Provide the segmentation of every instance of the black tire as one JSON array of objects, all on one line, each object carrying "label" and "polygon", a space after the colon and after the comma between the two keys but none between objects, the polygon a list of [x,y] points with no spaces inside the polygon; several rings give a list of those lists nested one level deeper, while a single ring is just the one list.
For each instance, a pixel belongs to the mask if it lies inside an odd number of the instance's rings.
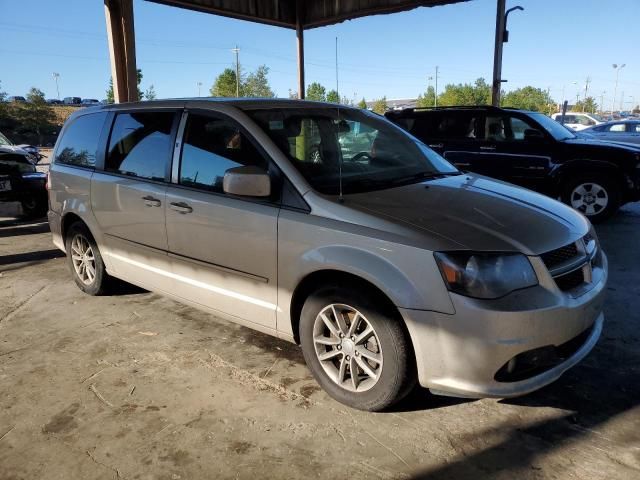
[{"label": "black tire", "polygon": [[44,196],[36,196],[25,199],[21,201],[22,210],[25,217],[31,219],[40,218],[44,217],[47,213],[48,207],[48,199],[46,195]]},{"label": "black tire", "polygon": [[[417,378],[415,366],[415,358],[410,341],[397,311],[379,298],[380,294],[370,289],[356,285],[340,285],[322,288],[311,294],[306,300],[301,313],[300,324],[300,340],[306,362],[314,377],[326,392],[337,401],[357,409],[369,411],[378,411],[388,408],[406,396],[415,386]],[[338,384],[325,370],[318,357],[314,340],[314,326],[316,319],[325,308],[333,303],[352,307],[363,315],[375,332],[376,342],[379,341],[382,363],[377,367],[377,381],[366,391],[351,391]],[[344,354],[345,348],[340,359],[350,358]],[[365,376],[365,381],[373,381]],[[342,360],[335,360],[339,365]],[[363,360],[362,353],[358,359]],[[325,347],[330,350],[335,347]]]},{"label": "black tire", "polygon": [[[98,296],[107,294],[112,284],[112,278],[108,275],[98,247],[94,239],[89,230],[83,222],[76,222],[70,226],[66,234],[65,241],[65,248],[67,255],[67,260],[71,273],[78,288],[89,295]],[[73,251],[72,245],[75,237],[80,237],[86,240],[90,247],[93,254],[93,261],[95,274],[91,282],[87,283],[81,278],[74,265],[74,261],[72,257]]]},{"label": "black tire", "polygon": [[[581,212],[593,223],[599,223],[613,216],[618,210],[621,204],[620,187],[614,179],[602,174],[593,173],[576,176],[565,181],[562,187],[561,197],[563,202]],[[585,198],[575,191],[581,186],[584,186],[586,191],[591,190],[597,192],[598,196],[606,195],[606,205],[603,206],[593,203],[591,207],[584,205],[578,208],[576,204],[582,202],[581,198]]]}]

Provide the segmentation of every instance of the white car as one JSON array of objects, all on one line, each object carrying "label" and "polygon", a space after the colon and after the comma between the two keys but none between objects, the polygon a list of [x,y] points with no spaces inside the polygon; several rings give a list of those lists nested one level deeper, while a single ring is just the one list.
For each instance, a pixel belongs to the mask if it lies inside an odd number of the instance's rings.
[{"label": "white car", "polygon": [[[565,115],[563,124],[573,130],[578,131],[585,129],[589,127],[601,124],[605,122],[603,118],[596,114],[577,112],[569,112]],[[551,116],[555,121],[562,122],[562,113],[556,113]]]}]

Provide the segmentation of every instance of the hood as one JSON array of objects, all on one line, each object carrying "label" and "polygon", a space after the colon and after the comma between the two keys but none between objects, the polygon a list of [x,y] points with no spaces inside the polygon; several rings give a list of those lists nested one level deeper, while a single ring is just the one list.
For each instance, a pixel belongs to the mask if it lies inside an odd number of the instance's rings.
[{"label": "hood", "polygon": [[529,255],[537,255],[571,243],[585,235],[590,227],[588,220],[576,211],[546,196],[502,182],[480,176],[464,174],[386,190],[345,196],[345,206],[418,231],[433,240],[433,244],[445,249],[510,252],[520,252]]},{"label": "hood", "polygon": [[10,145],[1,145],[0,148],[0,153],[14,153],[24,155],[26,156],[30,154],[20,146]]},{"label": "hood", "polygon": [[640,145],[606,140],[595,137],[587,136],[587,134],[583,134],[577,138],[565,140],[563,143],[574,146],[582,146],[589,149],[598,149],[607,150],[611,148],[622,150],[624,150],[635,153],[640,153]]}]

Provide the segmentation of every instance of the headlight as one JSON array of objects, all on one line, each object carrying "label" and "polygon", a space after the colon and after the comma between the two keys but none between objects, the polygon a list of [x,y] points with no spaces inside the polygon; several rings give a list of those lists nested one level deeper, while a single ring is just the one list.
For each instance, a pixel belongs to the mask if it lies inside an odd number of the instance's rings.
[{"label": "headlight", "polygon": [[470,297],[486,299],[493,299],[501,297],[513,291],[537,285],[538,283],[537,277],[527,257],[521,254],[495,254],[460,252],[436,252],[434,255],[444,280],[449,290]]}]

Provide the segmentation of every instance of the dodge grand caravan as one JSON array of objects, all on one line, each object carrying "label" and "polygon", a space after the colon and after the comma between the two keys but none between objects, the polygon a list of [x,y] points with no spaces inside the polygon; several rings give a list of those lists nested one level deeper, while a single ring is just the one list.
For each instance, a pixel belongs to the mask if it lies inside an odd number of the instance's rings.
[{"label": "dodge grand caravan", "polygon": [[362,110],[319,103],[284,100],[195,100],[133,103],[82,109],[69,118],[56,145],[50,175],[50,221],[54,244],[66,252],[72,276],[81,290],[92,295],[106,294],[115,277],[300,345],[311,373],[332,397],[355,408],[378,411],[401,399],[418,382],[435,393],[471,397],[509,397],[527,393],[553,381],[588,354],[599,338],[603,322],[602,309],[608,263],[588,219],[549,197],[480,176],[462,173],[419,141],[385,119]]}]

